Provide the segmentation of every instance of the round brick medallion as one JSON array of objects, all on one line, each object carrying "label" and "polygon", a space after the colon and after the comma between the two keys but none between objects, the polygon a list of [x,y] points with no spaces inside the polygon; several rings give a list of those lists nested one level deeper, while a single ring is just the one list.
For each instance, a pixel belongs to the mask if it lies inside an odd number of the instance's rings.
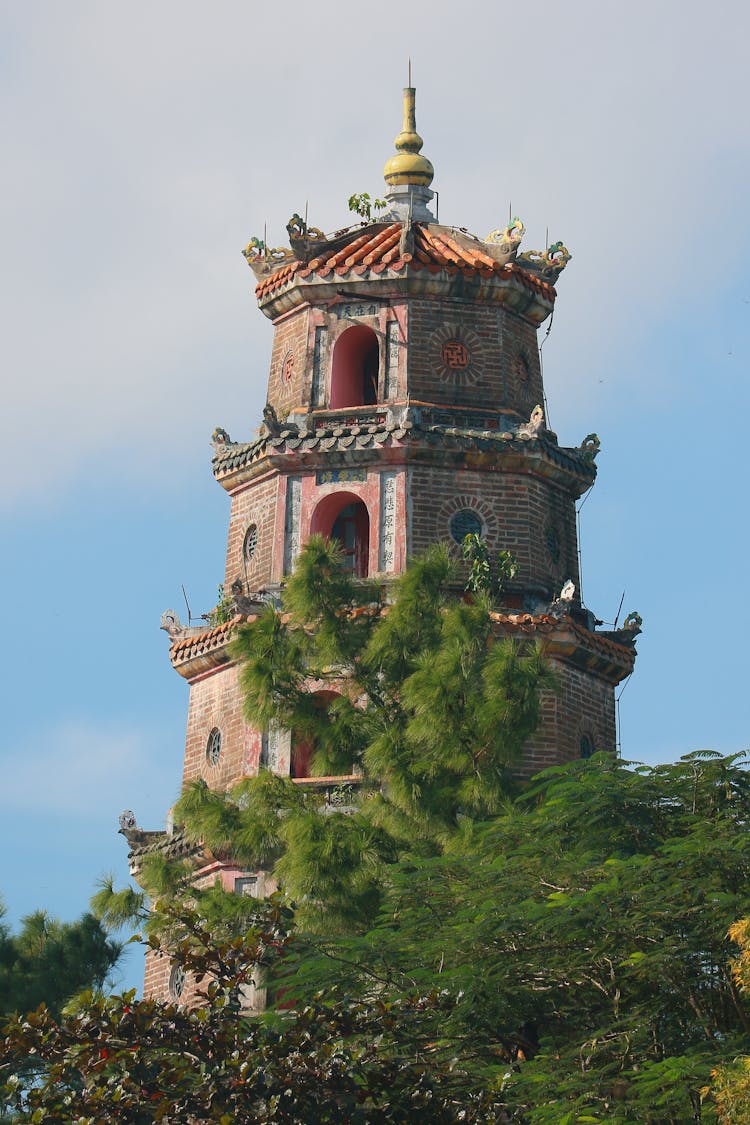
[{"label": "round brick medallion", "polygon": [[463,325],[445,324],[433,332],[430,341],[430,353],[433,366],[441,380],[457,384],[474,384],[482,378],[484,368],[483,349],[481,341],[475,332]]},{"label": "round brick medallion", "polygon": [[471,533],[481,537],[483,532],[483,526],[481,518],[473,509],[463,508],[455,512],[451,517],[449,523],[449,529],[451,537],[457,545],[462,545],[466,536]]},{"label": "round brick medallion", "polygon": [[180,965],[174,965],[171,970],[168,985],[168,991],[171,999],[178,1001],[183,993],[186,977],[186,973],[184,967]]},{"label": "round brick medallion", "polygon": [[581,735],[579,744],[580,756],[583,760],[587,760],[591,758],[596,751],[596,745],[593,737],[590,733],[586,732]]},{"label": "round brick medallion", "polygon": [[289,349],[286,354],[283,361],[281,371],[281,378],[283,383],[288,384],[291,380],[294,372],[295,354],[293,349]]}]

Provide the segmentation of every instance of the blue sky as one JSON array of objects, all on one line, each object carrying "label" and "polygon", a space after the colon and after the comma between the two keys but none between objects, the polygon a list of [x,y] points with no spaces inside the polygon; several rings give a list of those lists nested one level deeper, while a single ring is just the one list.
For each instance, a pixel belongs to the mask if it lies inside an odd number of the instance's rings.
[{"label": "blue sky", "polygon": [[[354,190],[376,192],[400,122],[400,92],[411,53],[423,147],[435,166],[441,218],[482,234],[505,223],[509,205],[527,223],[526,250],[561,237],[574,256],[560,280],[554,323],[543,353],[551,426],[571,445],[593,430],[602,437],[598,482],[582,512],[583,598],[600,617],[611,621],[621,597],[645,618],[637,669],[622,699],[623,755],[656,763],[705,746],[731,753],[748,745],[745,637],[748,623],[746,459],[750,298],[747,198],[750,140],[743,75],[750,20],[745,5],[726,1],[711,18],[695,3],[542,3],[527,8],[415,1],[398,9],[288,3],[274,11],[234,2],[113,6],[74,1],[4,8],[0,70],[6,178],[2,203],[3,395],[0,488],[5,548],[0,556],[4,609],[0,889],[13,920],[40,905],[67,919],[81,914],[101,872],[127,876],[117,814],[131,806],[144,827],[159,827],[179,785],[187,692],[169,665],[158,617],[170,605],[182,612],[182,582],[196,614],[211,607],[222,572],[228,500],[210,476],[210,433],[219,424],[241,441],[258,426],[272,331],[254,305],[253,278],[239,252],[254,233],[281,243],[287,218],[309,202],[310,222],[329,230],[348,223],[346,200]],[[122,983],[140,981],[138,954],[125,968]]]}]

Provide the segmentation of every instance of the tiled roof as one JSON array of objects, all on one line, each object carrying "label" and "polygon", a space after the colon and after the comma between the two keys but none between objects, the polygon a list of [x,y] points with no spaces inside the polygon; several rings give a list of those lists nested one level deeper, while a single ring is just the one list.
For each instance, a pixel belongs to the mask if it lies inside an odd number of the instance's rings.
[{"label": "tiled roof", "polygon": [[528,634],[540,632],[549,633],[559,627],[559,620],[547,614],[511,613],[491,612],[490,617],[493,623],[501,625],[508,631]]},{"label": "tiled roof", "polygon": [[593,637],[597,648],[617,658],[622,659],[624,654],[632,661],[635,653],[634,643],[635,635],[625,630],[621,630],[623,638],[628,637],[629,643],[616,641],[610,636],[605,636],[601,633],[592,632],[574,621],[570,621],[570,625],[574,634],[584,643],[588,643]]},{"label": "tiled roof", "polygon": [[[505,634],[534,636],[558,634],[566,644],[597,652],[601,658],[620,666],[632,664],[634,657],[634,634],[626,630],[620,631],[622,638],[615,639],[612,633],[605,635],[585,627],[568,614],[513,612],[496,612],[491,612],[491,619]],[[171,663],[178,669],[190,662],[199,661],[201,671],[205,662],[200,659],[214,654],[212,663],[216,666],[222,662],[220,651],[225,650],[237,625],[256,620],[256,615],[238,614],[229,621],[219,626],[193,634],[178,641],[170,647]],[[376,612],[388,613],[388,606],[381,606]],[[370,606],[353,612],[371,612]]]},{"label": "tiled roof", "polygon": [[474,428],[407,419],[401,422],[385,421],[368,424],[341,424],[329,422],[311,432],[300,432],[293,424],[283,426],[279,434],[268,434],[247,443],[226,443],[213,457],[213,471],[217,479],[251,464],[267,451],[276,450],[288,453],[320,451],[326,453],[351,449],[378,448],[394,441],[425,444],[446,449],[486,452],[529,447],[541,451],[547,459],[567,470],[592,481],[596,475],[594,463],[578,450],[560,446],[545,436],[532,437],[526,433],[508,430],[478,430]]},{"label": "tiled roof", "polygon": [[554,616],[550,614],[508,613],[491,613],[492,621],[506,633],[548,637],[549,655],[565,653],[567,659],[597,671],[613,683],[620,682],[632,669],[635,658],[634,635],[623,629],[621,641],[586,628],[569,615]]},{"label": "tiled roof", "polygon": [[170,658],[173,664],[181,663],[199,656],[207,655],[222,648],[228,641],[237,625],[255,619],[253,615],[249,616],[238,614],[228,621],[208,629],[190,633],[180,638],[170,646]]},{"label": "tiled roof", "polygon": [[308,262],[297,260],[286,263],[256,285],[256,295],[259,300],[278,290],[295,278],[307,279],[313,274],[324,279],[330,276],[343,277],[377,276],[385,271],[399,273],[406,269],[450,273],[477,273],[485,277],[497,276],[507,279],[513,278],[530,290],[554,301],[555,288],[514,263],[499,262],[483,249],[480,241],[460,236],[450,228],[436,224],[416,223],[409,229],[409,249],[402,240],[405,227],[397,222],[358,234],[353,232],[351,240],[343,247],[337,244],[323,250]]},{"label": "tiled roof", "polygon": [[160,854],[166,858],[181,858],[195,853],[201,850],[201,846],[189,841],[182,829],[177,829],[171,833],[160,831],[145,831],[139,830],[126,836],[130,845],[129,856],[131,863],[151,854]]}]

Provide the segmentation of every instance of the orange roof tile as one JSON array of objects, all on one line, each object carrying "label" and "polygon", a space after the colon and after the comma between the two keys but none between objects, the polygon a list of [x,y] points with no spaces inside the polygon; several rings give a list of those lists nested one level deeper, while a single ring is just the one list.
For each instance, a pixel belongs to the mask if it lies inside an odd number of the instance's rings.
[{"label": "orange roof tile", "polygon": [[478,272],[485,276],[514,277],[525,286],[550,300],[554,300],[555,290],[551,285],[530,273],[515,263],[501,264],[483,251],[480,242],[467,246],[451,236],[449,229],[435,224],[415,223],[412,228],[414,239],[414,253],[401,253],[402,224],[397,222],[380,228],[373,233],[353,233],[351,240],[331,254],[324,249],[307,263],[300,261],[288,262],[256,285],[256,296],[260,299],[278,290],[296,276],[305,279],[314,274],[322,278],[329,277],[332,272],[343,278],[351,272],[358,277],[370,271],[377,276],[387,268],[399,273],[406,268],[417,270],[424,268],[434,274],[442,269],[451,272]]},{"label": "orange roof tile", "polygon": [[197,632],[190,633],[176,641],[170,648],[170,657],[173,663],[214,649],[227,642],[236,626],[251,619],[243,615],[238,614],[228,621],[216,626]]}]

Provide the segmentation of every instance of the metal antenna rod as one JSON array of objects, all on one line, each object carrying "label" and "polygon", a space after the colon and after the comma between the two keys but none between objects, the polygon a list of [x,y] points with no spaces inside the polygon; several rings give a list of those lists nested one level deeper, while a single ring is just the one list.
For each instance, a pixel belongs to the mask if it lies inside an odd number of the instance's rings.
[{"label": "metal antenna rod", "polygon": [[620,614],[623,604],[626,591],[624,589],[619,604],[613,627],[616,631],[618,623]]},{"label": "metal antenna rod", "polygon": [[192,619],[191,612],[185,588],[184,584],[181,584],[183,594],[186,605],[188,616],[188,627],[190,624]]}]

